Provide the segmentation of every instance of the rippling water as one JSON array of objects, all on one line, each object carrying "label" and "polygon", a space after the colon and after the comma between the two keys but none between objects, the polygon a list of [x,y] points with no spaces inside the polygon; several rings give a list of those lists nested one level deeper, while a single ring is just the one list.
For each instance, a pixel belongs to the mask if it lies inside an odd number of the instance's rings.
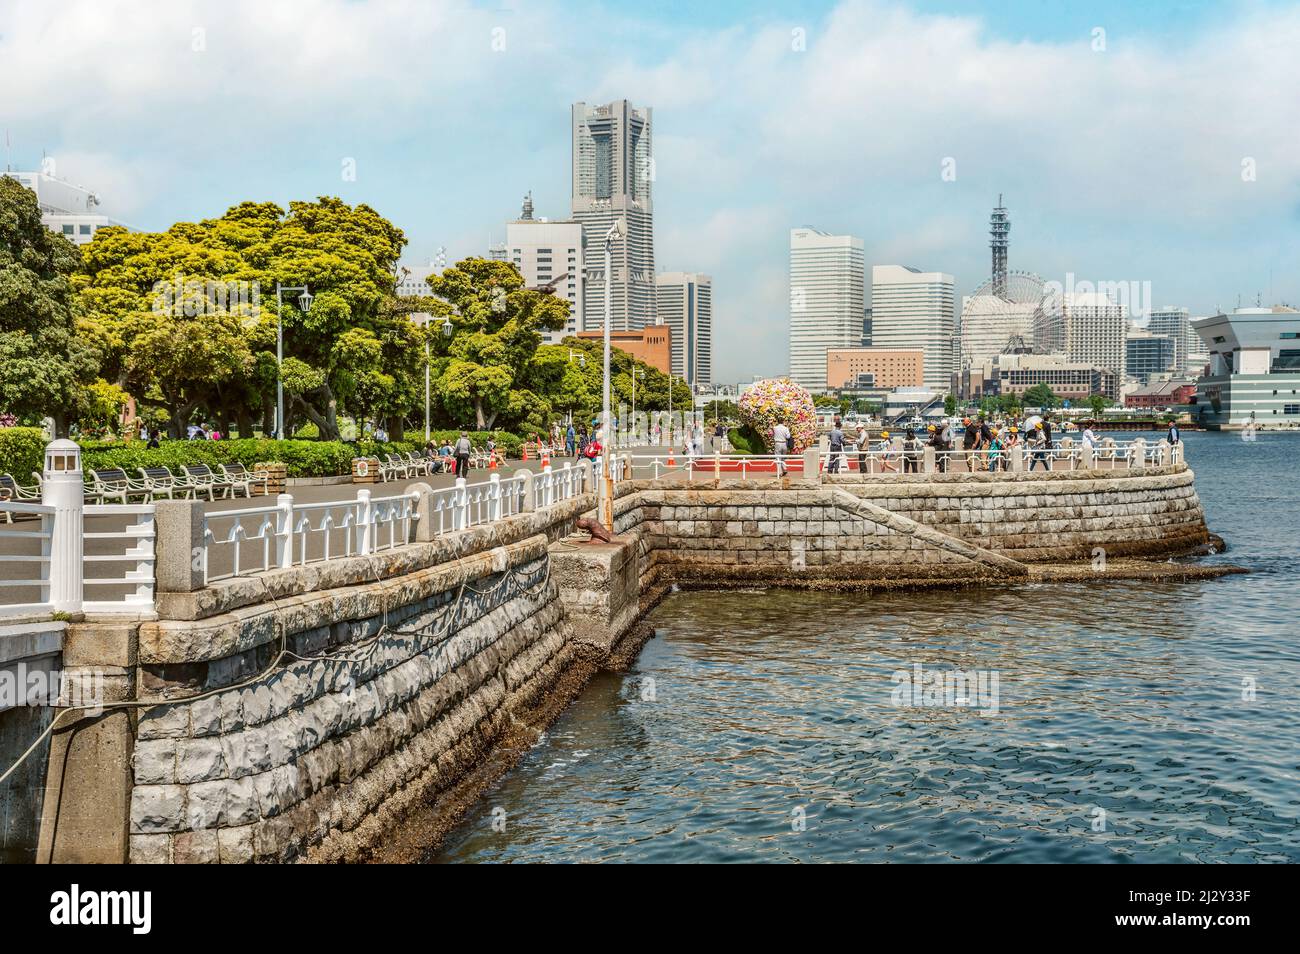
[{"label": "rippling water", "polygon": [[[1189,434],[1188,451],[1211,527],[1233,547],[1223,558],[1251,567],[1253,574],[1185,584],[1052,585],[867,597],[778,591],[675,594],[651,614],[657,633],[629,673],[599,676],[512,773],[486,794],[433,861],[1140,861],[1300,861],[1300,733],[1297,560],[1300,555],[1300,435],[1264,435],[1251,445],[1231,435]],[[926,669],[959,669],[998,675],[996,713],[971,707],[907,707],[892,704],[893,674],[919,663]],[[1243,700],[1244,680],[1255,680],[1255,700]]]}]

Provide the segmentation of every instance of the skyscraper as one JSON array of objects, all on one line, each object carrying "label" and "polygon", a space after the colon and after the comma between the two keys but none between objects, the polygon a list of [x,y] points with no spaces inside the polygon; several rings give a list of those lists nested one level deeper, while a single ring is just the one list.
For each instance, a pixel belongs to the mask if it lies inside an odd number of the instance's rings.
[{"label": "skyscraper", "polygon": [[671,327],[672,373],[684,379],[693,387],[697,385],[712,385],[712,288],[710,276],[696,273],[670,272],[657,275],[658,321]]},{"label": "skyscraper", "polygon": [[1192,329],[1189,309],[1176,307],[1167,307],[1151,312],[1146,328],[1151,334],[1166,335],[1174,339],[1175,355],[1175,372],[1181,376],[1200,370],[1192,367],[1193,362],[1189,362],[1189,355],[1201,355],[1204,351],[1204,345],[1197,333]]},{"label": "skyscraper", "polygon": [[828,349],[860,346],[864,329],[864,241],[849,235],[832,235],[810,228],[795,228],[790,232],[790,374],[795,382],[815,392],[826,391],[826,353]]},{"label": "skyscraper", "polygon": [[654,165],[652,149],[652,111],[620,100],[604,105],[573,104],[571,111],[572,153],[572,218],[583,227],[588,260],[580,326],[585,330],[603,329],[605,302],[604,239],[612,223],[620,217],[626,222],[626,235],[612,243],[612,330],[636,330],[655,322],[656,303],[652,192]]},{"label": "skyscraper", "polygon": [[583,298],[584,278],[584,237],[582,224],[572,220],[550,220],[535,218],[530,192],[524,201],[520,217],[506,225],[506,243],[489,253],[516,265],[529,288],[547,290],[569,302],[570,310],[568,322],[562,331],[541,331],[544,343],[555,343],[579,331],[579,314]]},{"label": "skyscraper", "polygon": [[[1046,299],[1034,332],[1034,351],[1065,354],[1070,361],[1111,371],[1116,387],[1124,377],[1126,354],[1126,308],[1101,292],[1055,292]],[[1118,391],[1105,394],[1113,398],[1118,397]]]},{"label": "skyscraper", "polygon": [[924,378],[926,386],[939,391],[947,391],[951,383],[955,353],[954,277],[940,272],[924,272],[910,266],[884,265],[872,267],[873,347],[900,348],[921,348],[924,353]]}]

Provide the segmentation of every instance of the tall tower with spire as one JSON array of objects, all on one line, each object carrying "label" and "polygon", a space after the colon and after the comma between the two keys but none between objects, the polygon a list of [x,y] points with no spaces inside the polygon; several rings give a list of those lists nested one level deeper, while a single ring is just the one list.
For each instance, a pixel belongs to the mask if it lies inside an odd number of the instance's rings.
[{"label": "tall tower with spire", "polygon": [[990,216],[990,235],[992,291],[995,296],[1005,298],[1007,293],[1008,257],[1010,222],[1007,210],[1003,205],[1002,194],[999,194],[998,204]]}]

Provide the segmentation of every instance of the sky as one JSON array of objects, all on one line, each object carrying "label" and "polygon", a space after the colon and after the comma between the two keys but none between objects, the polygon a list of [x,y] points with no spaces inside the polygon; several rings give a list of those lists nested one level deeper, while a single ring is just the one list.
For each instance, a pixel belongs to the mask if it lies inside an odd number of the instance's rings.
[{"label": "sky", "polygon": [[451,260],[485,253],[531,189],[538,216],[567,217],[570,197],[569,105],[625,98],[654,110],[656,268],[709,273],[714,281],[715,381],[736,382],[787,368],[789,229],[803,225],[863,238],[867,264],[906,264],[953,274],[960,297],[989,277],[987,218],[1000,193],[1012,217],[1010,265],[1053,281],[1150,282],[1151,306],[1184,305],[1198,315],[1257,301],[1300,304],[1300,4],[1190,0],[965,2],[861,0],[801,3],[665,0],[657,3],[349,0],[119,2],[115,0],[0,0],[0,123],[16,170],[53,160],[55,173],[98,191],[105,214],[147,231],[219,214],[242,200],[287,202],[327,195],[370,204],[406,232],[408,263],[428,263],[442,246]]}]

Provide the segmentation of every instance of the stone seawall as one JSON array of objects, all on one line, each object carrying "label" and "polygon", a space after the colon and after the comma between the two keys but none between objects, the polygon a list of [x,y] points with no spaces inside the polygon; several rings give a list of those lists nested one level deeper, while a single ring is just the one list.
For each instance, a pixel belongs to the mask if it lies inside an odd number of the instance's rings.
[{"label": "stone seawall", "polygon": [[[867,586],[943,585],[1031,580],[1030,561],[1087,559],[1096,545],[1115,555],[1163,555],[1185,551],[1208,537],[1190,470],[1180,467],[1115,474],[908,475],[887,479],[710,480],[685,484],[628,480],[618,485],[614,543],[589,544],[569,536],[578,517],[596,506],[592,494],[446,535],[431,536],[427,521],[404,546],[365,557],[349,557],[159,594],[160,620],[134,623],[72,623],[64,650],[79,665],[116,668],[121,698],[144,704],[58,731],[53,741],[40,858],[168,863],[360,859],[410,825],[412,814],[465,804],[485,766],[529,743],[521,731],[546,724],[595,669],[633,653],[646,629],[636,622],[668,585],[777,584]],[[159,519],[180,521],[176,585],[186,585],[194,509],[180,501]]]},{"label": "stone seawall", "polygon": [[1209,534],[1191,470],[1184,463],[1169,467],[1149,470],[996,474],[904,475],[883,479],[827,478],[829,483],[871,503],[945,533],[1026,563],[1089,558],[1098,547],[1110,557],[1171,555],[1190,551],[1209,542]]}]

